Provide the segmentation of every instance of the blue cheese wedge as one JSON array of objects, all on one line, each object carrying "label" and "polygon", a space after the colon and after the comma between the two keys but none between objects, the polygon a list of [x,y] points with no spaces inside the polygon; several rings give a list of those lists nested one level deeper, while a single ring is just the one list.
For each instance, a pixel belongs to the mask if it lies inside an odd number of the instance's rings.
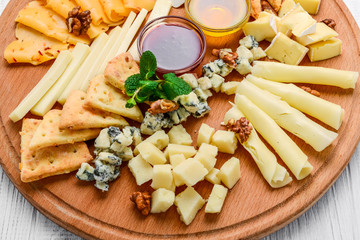
[{"label": "blue cheese wedge", "polygon": [[221,76],[224,77],[228,75],[232,72],[233,68],[229,64],[225,63],[222,59],[218,59],[213,62],[218,66],[218,68],[221,70],[217,73]]},{"label": "blue cheese wedge", "polygon": [[90,165],[87,163],[82,163],[80,168],[76,174],[76,176],[79,180],[88,181],[93,181],[95,180],[94,175],[94,168]]},{"label": "blue cheese wedge", "polygon": [[194,74],[189,73],[185,73],[187,74],[184,74],[178,77],[182,79],[190,85],[192,89],[196,88],[198,87],[198,83],[197,79]]},{"label": "blue cheese wedge", "polygon": [[220,67],[219,69],[218,65],[213,62],[208,62],[210,63],[206,64],[202,67],[202,71],[203,75],[210,78],[211,77],[215,74],[218,74],[220,71]]},{"label": "blue cheese wedge", "polygon": [[263,49],[260,47],[257,47],[253,48],[250,50],[253,55],[253,59],[256,60],[263,58],[267,56]]},{"label": "blue cheese wedge", "polygon": [[256,40],[254,36],[250,35],[249,35],[245,37],[240,40],[239,42],[241,46],[245,46],[247,48],[251,50],[251,49],[255,47],[259,47],[259,43]]},{"label": "blue cheese wedge", "polygon": [[202,77],[198,79],[197,79],[199,87],[203,90],[206,90],[211,88],[212,86],[210,79],[208,77],[204,76],[205,77]]}]

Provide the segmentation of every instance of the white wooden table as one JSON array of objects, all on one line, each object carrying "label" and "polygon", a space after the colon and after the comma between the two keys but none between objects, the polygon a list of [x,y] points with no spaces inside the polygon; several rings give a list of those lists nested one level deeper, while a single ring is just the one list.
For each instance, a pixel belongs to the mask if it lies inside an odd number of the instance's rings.
[{"label": "white wooden table", "polygon": [[[322,239],[331,240],[341,240],[360,239],[360,145],[359,145],[349,164],[342,175],[324,196],[309,210],[299,218],[282,229],[265,238],[267,240],[271,239],[314,240]],[[59,240],[66,239],[80,239],[80,238],[55,224],[40,213],[29,203],[27,202],[10,181],[1,168],[0,170],[0,239],[55,239]],[[343,0],[351,11],[357,22],[360,26],[360,0]],[[10,0],[0,0],[0,15],[9,1]]]}]

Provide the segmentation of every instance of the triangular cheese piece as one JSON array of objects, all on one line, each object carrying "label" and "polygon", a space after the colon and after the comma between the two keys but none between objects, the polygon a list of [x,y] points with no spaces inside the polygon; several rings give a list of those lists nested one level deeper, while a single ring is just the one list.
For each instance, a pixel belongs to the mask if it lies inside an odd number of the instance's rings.
[{"label": "triangular cheese piece", "polygon": [[114,113],[134,120],[140,122],[143,120],[143,115],[138,106],[131,108],[127,108],[125,107],[128,97],[119,90],[107,84],[103,75],[99,75],[90,81],[86,99],[86,104],[95,108]]},{"label": "triangular cheese piece", "polygon": [[49,147],[33,151],[29,149],[30,142],[37,128],[38,128],[42,120],[30,119],[24,119],[23,122],[21,134],[21,162],[20,166],[21,174],[21,180],[24,182],[29,182],[38,180],[50,176],[67,173],[78,169],[83,162],[89,162],[93,159],[86,144],[83,142],[63,145],[56,147]]},{"label": "triangular cheese piece", "polygon": [[119,115],[112,113],[103,111],[90,107],[85,104],[86,95],[87,94],[81,91],[77,90],[71,93],[65,103],[62,112],[59,127],[60,129],[64,129],[68,128],[73,130],[95,128],[105,128],[110,126],[123,127],[129,125],[125,119]]},{"label": "triangular cheese piece", "polygon": [[31,141],[29,146],[30,150],[40,149],[41,148],[60,145],[72,143],[76,142],[80,142],[95,138],[99,135],[101,129],[95,129],[73,130],[66,129],[61,131],[59,128],[60,120],[62,112],[61,110],[53,109],[48,112],[44,117],[38,128],[37,128]]}]

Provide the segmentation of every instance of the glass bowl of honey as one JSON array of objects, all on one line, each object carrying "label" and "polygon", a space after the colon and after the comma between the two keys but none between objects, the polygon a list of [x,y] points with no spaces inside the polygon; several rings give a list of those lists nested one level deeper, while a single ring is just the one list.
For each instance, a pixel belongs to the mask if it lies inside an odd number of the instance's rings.
[{"label": "glass bowl of honey", "polygon": [[249,19],[251,10],[251,5],[250,0],[185,0],[185,8],[187,16],[190,19],[200,26],[206,35],[218,37],[228,35],[235,32],[239,30],[246,24]]},{"label": "glass bowl of honey", "polygon": [[147,50],[151,51],[155,56],[157,60],[157,71],[161,73],[167,73],[172,72],[176,74],[180,74],[188,72],[197,67],[202,61],[205,55],[206,49],[206,38],[200,27],[191,21],[185,18],[177,16],[167,16],[154,19],[144,26],[139,35],[138,42],[138,50],[140,55]]}]

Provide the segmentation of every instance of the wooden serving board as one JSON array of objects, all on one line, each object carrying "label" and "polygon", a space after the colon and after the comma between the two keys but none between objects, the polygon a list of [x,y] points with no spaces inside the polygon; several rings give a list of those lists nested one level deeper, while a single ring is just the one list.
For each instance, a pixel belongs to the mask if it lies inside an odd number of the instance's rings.
[{"label": "wooden serving board", "polygon": [[[314,167],[312,175],[301,181],[293,181],[289,186],[279,189],[272,189],[263,178],[251,157],[240,145],[234,156],[240,158],[242,175],[241,179],[228,195],[221,213],[217,215],[205,214],[202,208],[191,225],[187,226],[181,222],[174,206],[165,213],[151,215],[144,217],[137,212],[128,197],[132,192],[140,190],[149,190],[149,184],[138,187],[125,163],[121,170],[121,177],[110,185],[110,192],[103,193],[96,189],[92,183],[77,181],[74,173],[53,177],[27,184],[20,182],[19,169],[20,156],[19,151],[21,121],[15,124],[10,121],[8,115],[44,75],[51,63],[35,67],[28,65],[9,65],[2,59],[0,67],[1,82],[0,95],[1,108],[0,113],[0,136],[1,140],[0,151],[1,165],[12,182],[28,201],[49,218],[61,226],[84,238],[121,239],[157,239],[161,238],[182,239],[221,239],[260,238],[281,228],[298,217],[314,204],[328,189],[338,177],[348,163],[358,143],[360,134],[360,82],[354,90],[344,90],[336,87],[320,86],[311,86],[321,93],[321,97],[341,105],[345,110],[345,118],[337,139],[330,147],[319,153],[299,139],[289,134],[309,157],[309,161]],[[323,2],[316,19],[333,18],[337,24],[336,28],[343,43],[343,56],[313,64],[309,63],[307,57],[301,64],[329,67],[346,70],[360,71],[360,31],[349,11],[341,0],[328,0]],[[198,120],[192,118],[184,124],[195,141],[197,136],[196,131],[204,122],[218,129],[223,129],[220,124],[226,111],[231,107],[228,101],[232,101],[234,97],[218,93],[208,101],[212,109],[209,115]],[[21,0],[13,0],[8,5],[0,19],[1,24],[1,54],[7,44],[14,40],[15,18],[19,10],[24,7],[27,1]],[[204,64],[213,59],[210,53],[211,49],[229,47],[235,50],[243,33],[239,32],[223,38],[207,38],[208,49]],[[204,198],[208,198],[212,185],[204,181],[194,187]],[[220,153],[216,167],[220,167],[231,155]],[[226,80],[241,80],[240,74],[232,73]],[[184,9],[172,10],[173,15],[184,15]],[[199,68],[194,72],[201,73]],[[284,165],[282,161],[278,158],[279,162]]]}]

